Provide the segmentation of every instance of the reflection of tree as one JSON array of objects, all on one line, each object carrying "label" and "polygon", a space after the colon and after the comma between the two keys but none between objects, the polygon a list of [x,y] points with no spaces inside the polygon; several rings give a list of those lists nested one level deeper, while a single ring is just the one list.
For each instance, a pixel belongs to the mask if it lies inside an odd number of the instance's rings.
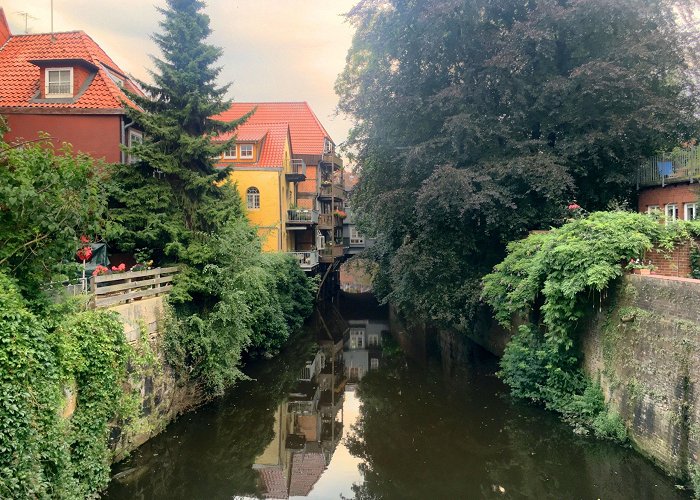
[{"label": "reflection of tree", "polygon": [[650,464],[627,448],[575,436],[570,427],[542,409],[512,401],[494,375],[475,370],[461,371],[446,379],[444,371],[435,364],[428,363],[428,369],[419,368],[396,358],[376,372],[371,372],[360,382],[359,393],[362,403],[360,417],[345,440],[351,453],[362,460],[360,467],[364,482],[353,487],[355,499],[498,498],[679,498],[672,483]]},{"label": "reflection of tree", "polygon": [[220,400],[182,417],[161,435],[148,442],[136,452],[133,458],[118,467],[121,471],[135,466],[136,471],[121,481],[112,481],[107,498],[151,499],[164,498],[230,498],[234,495],[251,495],[257,492],[257,474],[252,468],[255,459],[274,438],[274,413],[295,383],[313,345],[309,334],[300,334],[295,338],[291,338],[287,349],[272,361],[257,364],[246,371],[252,380],[240,383],[232,392]]}]

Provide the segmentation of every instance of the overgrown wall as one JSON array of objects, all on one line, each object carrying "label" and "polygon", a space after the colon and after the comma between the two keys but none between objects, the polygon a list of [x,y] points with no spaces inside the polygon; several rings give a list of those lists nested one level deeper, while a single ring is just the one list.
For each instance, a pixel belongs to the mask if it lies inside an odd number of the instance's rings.
[{"label": "overgrown wall", "polygon": [[688,279],[630,275],[625,277],[611,297],[609,306],[597,315],[591,325],[582,333],[581,346],[584,356],[584,368],[590,377],[599,381],[612,409],[621,415],[627,426],[634,445],[672,474],[681,477],[688,477],[694,473],[698,462],[700,431],[700,386],[700,286],[700,282]]},{"label": "overgrown wall", "polygon": [[131,380],[124,389],[136,393],[136,403],[139,407],[137,412],[138,417],[131,422],[113,423],[111,441],[117,461],[160,432],[179,415],[204,402],[202,391],[196,386],[178,379],[172,369],[165,363],[162,342],[164,327],[165,310],[163,297],[153,297],[110,308],[119,314],[124,324],[124,332],[128,342],[136,348],[140,355],[151,357],[149,368],[138,374],[130,366]]}]

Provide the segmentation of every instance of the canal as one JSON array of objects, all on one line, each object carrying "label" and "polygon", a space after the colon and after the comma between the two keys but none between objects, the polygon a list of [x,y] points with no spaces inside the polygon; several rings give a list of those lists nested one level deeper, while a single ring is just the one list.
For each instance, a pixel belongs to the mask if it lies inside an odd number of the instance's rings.
[{"label": "canal", "polygon": [[467,340],[445,342],[424,333],[409,334],[401,327],[390,324],[387,308],[378,307],[370,297],[342,296],[337,305],[318,310],[305,329],[274,360],[251,363],[245,370],[250,380],[241,383],[225,397],[184,416],[115,467],[115,475],[105,496],[110,499],[220,499],[245,498],[376,499],[576,498],[585,499],[660,499],[691,498],[655,467],[632,450],[574,434],[571,428],[544,410],[512,400],[495,374],[498,360]]}]

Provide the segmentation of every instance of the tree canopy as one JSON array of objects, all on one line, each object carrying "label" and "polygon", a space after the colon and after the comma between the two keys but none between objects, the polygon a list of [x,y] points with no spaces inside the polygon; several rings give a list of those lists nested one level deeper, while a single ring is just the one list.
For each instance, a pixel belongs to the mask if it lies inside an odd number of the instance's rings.
[{"label": "tree canopy", "polygon": [[562,220],[566,205],[575,200],[589,210],[605,208],[610,201],[631,198],[639,160],[697,133],[697,93],[685,57],[695,39],[685,37],[675,18],[674,2],[662,0],[509,1],[467,0],[363,0],[347,16],[357,29],[344,70],[336,84],[341,110],[356,120],[349,142],[362,173],[353,203],[365,232],[380,239],[373,252],[381,265],[375,288],[380,295],[404,309],[451,324],[464,322],[478,299],[480,277],[502,257],[505,243],[533,229],[545,228]]}]

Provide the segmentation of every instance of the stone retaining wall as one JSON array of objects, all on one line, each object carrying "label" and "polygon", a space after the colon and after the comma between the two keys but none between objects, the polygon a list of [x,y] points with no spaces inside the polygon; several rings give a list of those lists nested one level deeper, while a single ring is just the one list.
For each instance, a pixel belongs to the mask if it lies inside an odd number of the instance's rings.
[{"label": "stone retaining wall", "polygon": [[623,417],[635,447],[655,461],[674,476],[687,478],[696,473],[700,448],[700,407],[698,403],[700,375],[700,281],[677,278],[631,275],[624,278],[606,311],[601,312],[584,331],[581,338],[581,346],[584,356],[584,368],[591,378],[599,381],[611,408]]}]

